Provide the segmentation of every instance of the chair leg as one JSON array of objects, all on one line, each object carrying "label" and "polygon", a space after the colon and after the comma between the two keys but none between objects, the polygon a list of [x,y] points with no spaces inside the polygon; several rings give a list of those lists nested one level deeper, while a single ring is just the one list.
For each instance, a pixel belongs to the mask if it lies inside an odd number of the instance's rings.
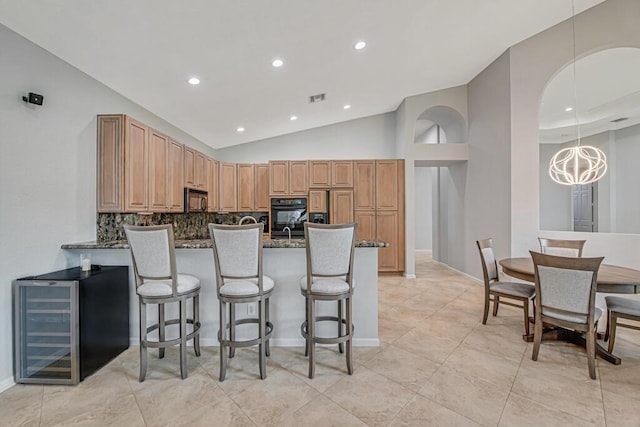
[{"label": "chair leg", "polygon": [[346,303],[347,307],[346,308],[347,334],[349,338],[346,344],[346,356],[347,370],[349,375],[353,375],[352,352],[353,333],[352,318],[352,302],[351,297],[348,297]]},{"label": "chair leg", "polygon": [[494,296],[494,300],[493,313],[492,313],[494,317],[497,316],[499,304],[499,296],[495,295]]},{"label": "chair leg", "polygon": [[536,321],[534,325],[534,340],[533,347],[532,360],[537,361],[542,335],[543,330],[542,329],[542,323],[541,319],[536,319]]},{"label": "chair leg", "polygon": [[[166,339],[165,330],[165,304],[158,304],[158,313],[159,321],[158,319],[159,327],[159,341],[163,343]],[[165,348],[160,346],[159,351],[159,357],[160,359],[164,358],[165,354]]]},{"label": "chair leg", "polygon": [[608,350],[609,353],[612,353],[615,343],[616,334],[617,322],[617,317],[618,317],[616,312],[611,312],[610,325],[611,323],[610,332]]},{"label": "chair leg", "polygon": [[595,380],[596,376],[595,357],[596,357],[595,350],[596,332],[597,328],[593,331],[588,331],[586,335],[586,348],[588,364],[589,374],[590,378]]},{"label": "chair leg", "polygon": [[490,307],[490,294],[487,292],[485,295],[484,310],[482,324],[486,324]]},{"label": "chair leg", "polygon": [[[269,298],[266,298],[265,303],[265,308],[266,322],[270,322],[270,313],[269,302]],[[265,345],[266,345],[266,349],[265,353],[268,358],[270,355],[270,340],[266,340]],[[265,332],[266,334],[266,330],[265,328]],[[266,329],[266,324],[265,327]]]},{"label": "chair leg", "polygon": [[[193,327],[195,328],[199,327],[200,322],[199,309],[199,296],[197,293],[192,300],[193,302],[193,314],[194,312],[193,319],[194,322]],[[194,350],[197,357],[201,356],[200,343],[200,334],[199,332],[194,335]]]},{"label": "chair leg", "polygon": [[[338,337],[342,337],[343,335],[342,318],[343,320],[343,303],[342,299],[337,301],[338,307]],[[343,343],[339,343],[338,345],[339,349],[339,353],[344,353],[344,347]]]},{"label": "chair leg", "polygon": [[611,315],[611,310],[608,309],[607,312],[607,318],[606,316],[607,322],[605,332],[604,341],[608,341],[610,336]]},{"label": "chair leg", "polygon": [[181,375],[182,379],[186,379],[188,375],[187,362],[186,352],[187,350],[187,345],[186,316],[187,316],[186,309],[186,298],[182,298],[180,301],[180,314],[179,312],[180,320],[180,365]]},{"label": "chair leg", "polygon": [[259,336],[260,340],[259,347],[259,358],[260,378],[265,380],[266,376],[266,351],[265,334],[266,312],[265,305],[264,301],[258,301],[259,315]]},{"label": "chair leg", "polygon": [[529,301],[528,299],[523,302],[524,308],[524,317],[525,335],[529,336],[530,331],[529,322]]},{"label": "chair leg", "polygon": [[307,336],[305,342],[305,357],[308,357],[309,353],[309,326],[308,328],[309,322],[309,299],[307,296],[305,299],[305,319],[307,323]]},{"label": "chair leg", "polygon": [[220,345],[220,368],[219,379],[221,382],[225,380],[226,374],[226,367],[227,363],[226,352],[226,346],[223,344],[226,339],[226,302],[219,302],[219,326],[218,337]]},{"label": "chair leg", "polygon": [[[233,303],[229,303],[229,324],[230,326],[229,331],[230,335],[229,336],[230,341],[235,341],[235,304]],[[229,352],[229,358],[233,358],[235,355],[235,347],[231,346],[230,345]]]},{"label": "chair leg", "polygon": [[140,298],[139,305],[139,310],[140,348],[140,363],[139,382],[144,382],[147,370],[147,348],[146,344],[147,336],[146,305]]},{"label": "chair leg", "polygon": [[308,343],[309,365],[309,378],[312,379],[314,378],[315,368],[315,344],[314,340],[315,318],[315,308],[314,306],[315,302],[313,297],[310,294],[307,299],[308,310],[307,323],[307,337]]}]

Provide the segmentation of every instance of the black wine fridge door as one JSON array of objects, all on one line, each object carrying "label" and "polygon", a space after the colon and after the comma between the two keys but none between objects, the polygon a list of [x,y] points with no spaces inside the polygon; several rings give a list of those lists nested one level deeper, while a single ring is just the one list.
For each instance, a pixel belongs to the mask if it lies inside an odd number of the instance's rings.
[{"label": "black wine fridge door", "polygon": [[77,314],[78,282],[20,281],[14,289],[14,311],[15,321],[14,338],[16,382],[31,383],[75,384],[79,381],[78,346],[78,323]]}]

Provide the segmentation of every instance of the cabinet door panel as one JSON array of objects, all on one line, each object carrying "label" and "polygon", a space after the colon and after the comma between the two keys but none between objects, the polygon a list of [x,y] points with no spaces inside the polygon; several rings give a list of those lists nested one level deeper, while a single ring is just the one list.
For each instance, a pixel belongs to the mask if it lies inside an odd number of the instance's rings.
[{"label": "cabinet door panel", "polygon": [[148,165],[148,128],[142,124],[127,117],[126,123],[125,146],[125,186],[126,190],[125,207],[126,211],[131,212],[148,211],[147,187]]},{"label": "cabinet door panel", "polygon": [[122,194],[123,190],[122,186],[123,134],[123,115],[114,115],[112,116],[98,116],[98,144],[97,148],[98,152],[97,173],[97,208],[98,212],[121,212],[123,208],[122,201]]},{"label": "cabinet door panel", "polygon": [[184,168],[184,146],[180,143],[171,139],[169,140],[168,169],[168,186],[169,198],[168,196],[169,211],[174,212],[184,212],[184,178],[183,174]]},{"label": "cabinet door panel", "polygon": [[201,153],[196,151],[195,156],[195,171],[194,175],[195,181],[195,187],[200,190],[207,191],[208,187],[208,174],[209,170],[208,165],[208,157]]},{"label": "cabinet door panel", "polygon": [[237,164],[238,186],[238,211],[253,211],[254,199],[254,164]]},{"label": "cabinet door panel", "polygon": [[375,190],[376,186],[375,177],[375,161],[371,160],[369,161],[354,161],[354,206],[356,210],[374,210],[376,206],[375,203]]},{"label": "cabinet door panel", "polygon": [[255,182],[254,209],[257,212],[268,212],[270,208],[269,201],[269,164],[255,164],[255,172],[254,170]]},{"label": "cabinet door panel", "polygon": [[383,248],[379,248],[379,252],[378,267],[379,271],[399,271],[399,242],[398,211],[384,211],[377,213],[376,217],[377,239],[386,242],[390,246]]},{"label": "cabinet door panel", "polygon": [[354,215],[353,206],[353,191],[349,190],[337,190],[331,191],[330,222],[332,224],[340,224],[353,222]]},{"label": "cabinet door panel", "polygon": [[189,147],[185,146],[184,151],[184,186],[191,188],[196,188],[195,169],[196,158],[196,154],[195,150]]},{"label": "cabinet door panel", "polygon": [[358,224],[358,227],[356,237],[359,240],[376,240],[376,215],[375,211],[367,210],[363,211],[359,211],[355,210],[355,220]]},{"label": "cabinet door panel", "polygon": [[332,161],[332,187],[353,187],[353,161],[349,160],[342,160],[338,161]]},{"label": "cabinet door panel", "polygon": [[208,202],[208,212],[219,212],[219,162],[212,159],[210,163],[209,181]]},{"label": "cabinet door panel", "polygon": [[289,161],[270,161],[269,164],[270,186],[270,195],[289,195]]},{"label": "cabinet door panel", "polygon": [[309,187],[312,188],[316,187],[327,188],[331,186],[331,161],[327,160],[310,160],[309,163]]},{"label": "cabinet door panel", "polygon": [[236,164],[232,163],[219,162],[219,174],[220,178],[219,189],[219,210],[225,212],[237,212],[237,185]]},{"label": "cabinet door panel", "polygon": [[158,132],[153,129],[149,129],[149,146],[148,151],[149,161],[148,170],[149,210],[153,212],[164,212],[168,211],[168,165],[169,141],[168,137]]},{"label": "cabinet door panel", "polygon": [[308,211],[311,213],[327,213],[327,192],[324,190],[309,190]]},{"label": "cabinet door panel", "polygon": [[398,210],[399,189],[398,170],[398,162],[395,160],[376,160],[376,206],[378,210]]},{"label": "cabinet door panel", "polygon": [[290,161],[290,176],[289,195],[307,195],[309,186],[308,183],[308,161]]}]

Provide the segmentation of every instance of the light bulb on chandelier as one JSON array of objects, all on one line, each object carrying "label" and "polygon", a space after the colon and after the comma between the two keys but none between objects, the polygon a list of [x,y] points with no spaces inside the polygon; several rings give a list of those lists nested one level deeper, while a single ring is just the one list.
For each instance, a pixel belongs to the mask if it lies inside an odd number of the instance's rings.
[{"label": "light bulb on chandelier", "polygon": [[[605,174],[607,170],[607,161],[605,153],[598,148],[591,146],[580,146],[580,124],[578,118],[577,108],[573,108],[577,130],[577,139],[576,146],[563,149],[556,153],[552,158],[549,165],[549,175],[555,182],[564,185],[582,185],[592,183],[602,178]],[[571,0],[572,12],[573,56],[573,74],[574,106],[577,107],[576,58],[575,15],[574,0]]]}]

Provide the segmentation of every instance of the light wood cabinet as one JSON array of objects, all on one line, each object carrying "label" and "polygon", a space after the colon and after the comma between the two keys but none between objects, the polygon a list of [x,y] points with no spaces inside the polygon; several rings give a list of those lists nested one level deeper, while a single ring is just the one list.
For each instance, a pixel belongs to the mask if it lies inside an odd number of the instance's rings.
[{"label": "light wood cabinet", "polygon": [[185,146],[184,151],[184,186],[186,187],[195,189],[196,187],[195,167],[196,163],[196,152],[193,148]]},{"label": "light wood cabinet", "polygon": [[202,191],[208,191],[208,177],[209,169],[207,166],[208,157],[201,153],[197,151],[195,153],[195,171],[194,175],[195,179],[195,188]]},{"label": "light wood cabinet", "polygon": [[124,166],[125,200],[124,211],[129,212],[139,212],[148,210],[148,130],[147,126],[126,116],[125,121],[124,156]]},{"label": "light wood cabinet", "polygon": [[183,175],[184,165],[184,145],[169,138],[167,179],[168,195],[168,208],[169,212],[184,212],[184,179]]},{"label": "light wood cabinet", "polygon": [[354,204],[355,210],[375,210],[376,206],[375,200],[376,194],[376,161],[372,160],[359,160],[354,162]]},{"label": "light wood cabinet", "polygon": [[155,212],[169,211],[169,192],[168,183],[169,163],[168,159],[169,151],[169,138],[153,129],[149,128],[148,145],[148,210]]},{"label": "light wood cabinet", "polygon": [[400,271],[400,265],[399,254],[401,250],[404,254],[404,245],[401,249],[399,243],[400,242],[398,230],[399,230],[399,219],[397,211],[383,211],[377,213],[376,220],[377,238],[388,243],[389,247],[379,248],[378,257],[378,267],[379,271],[393,272]]},{"label": "light wood cabinet", "polygon": [[270,192],[270,195],[278,195],[285,196],[289,194],[289,161],[269,161]]},{"label": "light wood cabinet", "polygon": [[259,212],[269,212],[270,208],[269,189],[269,164],[255,164],[254,177],[255,175],[254,211]]},{"label": "light wood cabinet", "polygon": [[254,164],[236,164],[237,172],[237,211],[253,211],[254,207],[254,194],[255,190],[254,185]]},{"label": "light wood cabinet", "polygon": [[332,174],[332,178],[331,187],[353,187],[353,161],[349,160],[333,160],[331,166]]},{"label": "light wood cabinet", "polygon": [[236,164],[234,163],[219,162],[219,211],[224,212],[237,212],[237,185]]},{"label": "light wood cabinet", "polygon": [[327,213],[327,190],[310,190],[308,200],[308,213]]},{"label": "light wood cabinet", "polygon": [[211,159],[209,166],[209,180],[208,203],[208,212],[219,212],[219,188],[220,184],[219,175],[219,163],[216,159]]},{"label": "light wood cabinet", "polygon": [[353,199],[353,190],[332,190],[330,193],[330,223],[335,224],[340,224],[353,222],[354,218]]},{"label": "light wood cabinet", "polygon": [[358,224],[356,239],[361,240],[377,240],[376,225],[376,212],[369,210],[361,211],[355,210],[355,220]]},{"label": "light wood cabinet", "polygon": [[321,187],[322,188],[329,188],[331,185],[331,161],[327,160],[309,160],[309,188]]},{"label": "light wood cabinet", "polygon": [[399,182],[398,160],[376,160],[376,208],[379,210],[398,210],[399,204],[400,191],[404,192],[404,185],[400,189]]},{"label": "light wood cabinet", "polygon": [[292,195],[307,195],[309,189],[308,176],[308,161],[289,161],[289,177],[290,175],[289,194]]},{"label": "light wood cabinet", "polygon": [[123,171],[123,147],[124,141],[123,128],[124,124],[122,115],[99,115],[97,121],[97,211],[100,212],[121,212],[123,209],[123,187],[122,183]]}]

